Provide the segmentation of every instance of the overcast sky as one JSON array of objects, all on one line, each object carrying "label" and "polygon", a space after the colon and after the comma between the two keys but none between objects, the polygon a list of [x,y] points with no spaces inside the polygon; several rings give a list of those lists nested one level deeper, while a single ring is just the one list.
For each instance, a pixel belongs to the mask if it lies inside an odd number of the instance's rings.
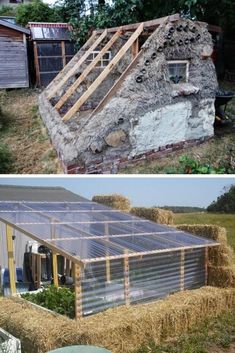
[{"label": "overcast sky", "polygon": [[0,178],[0,184],[21,185],[44,186],[61,186],[73,192],[90,199],[96,194],[104,194],[119,193],[124,195],[131,199],[133,206],[160,206],[169,205],[206,207],[220,195],[224,187],[235,183],[235,177],[193,177],[189,176],[183,177],[174,177],[170,176],[158,177],[98,177],[91,176],[85,177],[60,177],[55,176],[51,177],[17,177]]}]

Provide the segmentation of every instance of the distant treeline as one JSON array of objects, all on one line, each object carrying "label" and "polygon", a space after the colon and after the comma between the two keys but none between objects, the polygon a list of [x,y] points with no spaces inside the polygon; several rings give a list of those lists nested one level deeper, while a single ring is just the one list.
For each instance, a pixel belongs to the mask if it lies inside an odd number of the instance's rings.
[{"label": "distant treeline", "polygon": [[217,200],[213,202],[207,207],[207,211],[210,212],[216,212],[231,213],[235,213],[235,185],[232,185],[228,188],[230,189],[225,189],[225,190],[224,194],[223,194],[217,198]]},{"label": "distant treeline", "polygon": [[177,213],[187,213],[202,212],[206,212],[206,210],[205,208],[195,207],[179,206],[165,206],[163,207],[159,207],[159,208],[172,211],[172,212]]}]

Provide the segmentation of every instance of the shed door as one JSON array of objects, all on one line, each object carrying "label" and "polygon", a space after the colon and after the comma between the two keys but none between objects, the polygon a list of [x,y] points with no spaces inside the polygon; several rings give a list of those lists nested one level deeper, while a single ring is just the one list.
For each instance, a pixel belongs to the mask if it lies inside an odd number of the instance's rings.
[{"label": "shed door", "polygon": [[0,88],[10,88],[29,87],[28,76],[27,53],[26,49],[26,45],[23,39],[23,34],[13,30],[0,26]]}]

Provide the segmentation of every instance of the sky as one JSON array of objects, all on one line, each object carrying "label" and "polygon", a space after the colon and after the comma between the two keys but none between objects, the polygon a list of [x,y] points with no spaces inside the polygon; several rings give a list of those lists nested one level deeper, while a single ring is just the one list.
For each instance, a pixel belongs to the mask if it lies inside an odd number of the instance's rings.
[{"label": "sky", "polygon": [[56,176],[48,177],[25,177],[16,177],[0,178],[0,184],[32,186],[60,186],[89,199],[91,199],[93,195],[118,193],[126,196],[130,199],[133,206],[189,206],[206,207],[219,196],[223,192],[223,188],[235,183],[235,177],[210,177],[193,177],[189,176],[183,177],[174,177],[170,176],[158,177],[135,177],[129,176],[125,177],[105,176],[65,177]]}]

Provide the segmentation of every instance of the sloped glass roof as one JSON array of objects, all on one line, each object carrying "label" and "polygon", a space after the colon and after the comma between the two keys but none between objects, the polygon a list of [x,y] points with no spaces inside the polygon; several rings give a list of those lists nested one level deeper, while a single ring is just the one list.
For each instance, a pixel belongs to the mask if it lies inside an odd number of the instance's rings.
[{"label": "sloped glass roof", "polygon": [[65,256],[67,255],[85,263],[104,260],[107,256],[111,259],[124,257],[128,253],[129,256],[143,255],[147,254],[164,252],[182,249],[190,249],[218,245],[218,243],[202,237],[193,235],[175,228],[157,224],[153,222],[90,201],[72,202],[24,202],[0,201],[0,220],[11,225],[17,230],[50,247]]}]

